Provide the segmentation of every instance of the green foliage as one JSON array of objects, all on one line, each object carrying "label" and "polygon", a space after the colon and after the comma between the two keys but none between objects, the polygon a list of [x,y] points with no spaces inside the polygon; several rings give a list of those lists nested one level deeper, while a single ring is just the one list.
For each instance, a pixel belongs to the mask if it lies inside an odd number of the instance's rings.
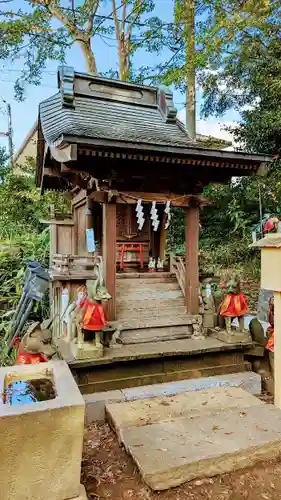
[{"label": "green foliage", "polygon": [[[43,218],[48,218],[48,211],[50,204],[56,204],[60,206],[60,211],[68,207],[66,201],[56,194],[49,194],[41,196],[39,190],[35,187],[34,178],[34,162],[28,162],[22,169],[15,168],[13,172],[7,169],[4,161],[0,166],[4,173],[2,182],[0,186],[0,314],[1,318],[0,327],[0,335],[6,332],[10,317],[9,311],[15,309],[21,295],[26,260],[38,260],[43,263],[48,263],[49,247],[49,229],[40,222]],[[35,313],[40,318],[47,314],[47,303],[42,303]],[[4,314],[1,315],[1,309]]]},{"label": "green foliage", "polygon": [[[211,204],[200,211],[200,268],[206,272],[218,274],[224,269],[234,269],[243,276],[259,279],[260,265],[260,255],[256,250],[249,248],[252,241],[252,232],[260,222],[259,203],[259,193],[261,191],[263,214],[275,214],[281,211],[280,196],[281,182],[277,180],[280,176],[278,165],[273,165],[268,177],[262,180],[257,177],[246,177],[226,185],[209,185],[204,192],[204,196],[210,200]],[[185,250],[185,224],[183,210],[174,208],[172,222],[168,234],[169,250],[184,254]]]},{"label": "green foliage", "polygon": [[202,72],[199,79],[204,91],[204,102],[203,111],[204,115],[214,114],[221,115],[228,109],[235,108],[241,111],[244,105],[254,105],[261,89],[267,93],[272,105],[274,105],[275,100],[273,96],[280,83],[278,76],[280,72],[280,39],[281,17],[280,1],[274,0],[248,0],[241,3],[234,0],[227,0],[223,2],[213,1],[213,24],[209,24],[204,36],[203,44],[212,41],[213,53],[205,72]]},{"label": "green foliage", "polygon": [[108,45],[108,39],[115,41],[116,47],[117,70],[111,69],[108,74],[112,77],[118,77],[123,80],[137,79],[139,73],[134,74],[132,60],[136,51],[144,47],[154,52],[160,48],[161,40],[162,22],[153,13],[155,5],[153,0],[113,0],[109,1],[95,0],[84,0],[71,4],[65,0],[34,0],[24,3],[19,9],[17,0],[10,0],[4,4],[0,5],[0,60],[17,61],[19,57],[25,61],[24,68],[15,85],[15,97],[23,100],[25,82],[40,85],[42,73],[48,61],[54,61],[65,62],[67,51],[75,44],[79,44],[88,71],[94,73],[98,72],[95,50],[95,41],[98,36]]}]

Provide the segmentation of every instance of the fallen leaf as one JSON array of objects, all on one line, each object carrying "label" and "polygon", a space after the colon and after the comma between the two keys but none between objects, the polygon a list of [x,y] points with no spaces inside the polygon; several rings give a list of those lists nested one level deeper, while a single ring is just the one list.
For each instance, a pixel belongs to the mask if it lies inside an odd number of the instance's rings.
[{"label": "fallen leaf", "polygon": [[212,428],[213,432],[214,431],[221,429],[216,425],[215,424]]},{"label": "fallen leaf", "polygon": [[256,429],[260,431],[268,432],[268,429],[266,429],[258,425],[257,424]]},{"label": "fallen leaf", "polygon": [[228,435],[232,435],[234,433],[232,432],[226,432],[223,434]]}]

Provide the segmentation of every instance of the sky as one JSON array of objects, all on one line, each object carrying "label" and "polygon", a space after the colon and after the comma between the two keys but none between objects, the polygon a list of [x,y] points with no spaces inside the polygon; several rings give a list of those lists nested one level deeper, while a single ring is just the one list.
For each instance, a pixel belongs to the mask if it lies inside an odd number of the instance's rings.
[{"label": "sky", "polygon": [[[11,65],[8,61],[0,63],[0,118],[0,132],[7,132],[7,121],[6,106],[2,99],[11,104],[12,112],[13,138],[15,152],[20,147],[26,136],[38,117],[38,106],[40,102],[57,92],[57,62],[48,62],[43,72],[40,86],[27,85],[25,91],[25,101],[17,102],[14,98],[14,82],[19,75],[23,62],[19,60],[16,64]],[[200,120],[200,106],[203,99],[199,88],[197,94],[197,133],[218,137],[231,140],[230,134],[223,129],[231,124],[240,117],[230,110],[220,121],[214,118],[206,120]],[[96,56],[98,71],[103,72],[113,69],[117,69],[116,44],[113,37],[104,39],[98,37],[93,40],[93,48]],[[164,51],[159,57],[140,50],[134,58],[134,66],[139,67],[143,65],[153,65],[167,59],[168,51]],[[156,7],[155,14],[168,22],[172,20],[173,14],[173,0],[156,0]],[[84,61],[79,47],[74,45],[68,53],[66,63],[74,67],[76,71],[85,71]],[[178,91],[174,91],[174,102],[179,112],[179,117],[183,122],[185,117],[184,98]],[[23,0],[14,0],[12,4],[14,9],[22,7]],[[7,138],[0,137],[0,146],[7,146]]]}]

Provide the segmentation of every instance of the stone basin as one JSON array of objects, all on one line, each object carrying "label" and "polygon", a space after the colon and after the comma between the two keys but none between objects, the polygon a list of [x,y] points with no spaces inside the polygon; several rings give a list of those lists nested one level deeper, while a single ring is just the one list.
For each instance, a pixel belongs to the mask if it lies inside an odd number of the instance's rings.
[{"label": "stone basin", "polygon": [[[85,403],[67,365],[63,360],[33,365],[22,365],[0,368],[0,385],[1,389],[0,408],[0,433],[1,437],[0,458],[0,500],[86,500],[85,490],[80,484],[81,463],[84,428],[84,415]],[[21,398],[15,397],[19,388],[31,382],[36,389],[35,396],[31,398],[25,397]]]}]

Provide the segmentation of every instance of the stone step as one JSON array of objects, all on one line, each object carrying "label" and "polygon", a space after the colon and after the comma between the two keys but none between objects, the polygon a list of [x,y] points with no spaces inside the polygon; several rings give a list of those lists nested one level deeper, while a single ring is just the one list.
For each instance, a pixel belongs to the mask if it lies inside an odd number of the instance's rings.
[{"label": "stone step", "polygon": [[166,327],[141,329],[137,329],[127,330],[123,332],[120,337],[122,344],[126,345],[131,344],[135,344],[153,342],[159,342],[176,340],[180,339],[189,338],[192,336],[192,326],[180,326]]},{"label": "stone step", "polygon": [[[173,419],[185,417],[190,418],[200,417],[202,414],[207,415],[231,408],[255,406],[259,412],[259,407],[266,404],[253,395],[238,387],[218,387],[188,392],[180,392],[172,396],[160,396],[152,398],[138,399],[126,402],[126,404],[119,404],[122,399],[113,402],[108,395],[107,412],[108,418],[112,427],[117,433],[119,438],[121,437],[119,433],[122,429],[135,426],[141,426],[169,421]],[[121,391],[124,396],[125,392],[126,391]],[[125,396],[122,401],[126,401]]]},{"label": "stone step", "polygon": [[163,315],[159,317],[155,316],[144,316],[143,318],[133,319],[128,318],[121,321],[120,320],[121,330],[144,329],[154,328],[161,327],[172,327],[190,325],[194,322],[194,316],[184,313],[184,314],[172,316],[166,315],[168,316]]},{"label": "stone step", "polygon": [[137,286],[145,284],[148,284],[152,286],[157,283],[166,283],[177,282],[176,277],[173,275],[169,273],[162,274],[158,273],[152,274],[152,273],[145,276],[141,275],[134,277],[128,278],[123,277],[121,278],[117,278],[117,286],[123,286],[121,285],[132,286]]},{"label": "stone step", "polygon": [[217,389],[184,395],[179,398],[163,398],[158,404],[152,401],[152,412],[150,406],[144,408],[145,401],[106,404],[106,412],[112,425],[116,430],[120,440],[135,462],[145,482],[154,490],[159,491],[178,486],[186,482],[199,478],[209,477],[253,466],[260,462],[279,458],[281,451],[281,413],[279,409],[259,401],[238,389]]},{"label": "stone step", "polygon": [[152,273],[148,272],[131,272],[117,273],[116,276],[118,280],[121,279],[127,279],[142,278],[146,278],[153,279],[156,277],[164,277],[175,276],[175,274],[170,272],[162,271],[164,272],[156,272]]},{"label": "stone step", "polygon": [[142,284],[141,285],[140,280],[131,280],[125,281],[126,280],[116,283],[116,289],[117,293],[130,293],[140,291],[145,293],[153,291],[158,291],[175,290],[179,289],[179,285],[177,281],[173,280],[172,282],[150,282]]},{"label": "stone step", "polygon": [[186,313],[184,303],[176,306],[172,305],[173,306],[159,307],[145,307],[145,305],[139,309],[133,308],[135,309],[129,309],[124,307],[124,309],[117,309],[117,317],[118,321],[125,320],[130,320],[144,319],[148,316],[158,317],[163,316],[171,316],[182,315]]},{"label": "stone step", "polygon": [[159,309],[175,308],[183,306],[184,308],[184,297],[183,296],[173,299],[164,300],[152,299],[153,300],[148,299],[132,301],[124,300],[120,299],[120,298],[116,300],[116,305],[117,317],[119,312],[122,313],[124,310],[130,314],[135,310],[140,311],[145,311]]},{"label": "stone step", "polygon": [[117,304],[120,300],[135,304],[136,301],[147,300],[166,300],[175,299],[183,297],[182,292],[179,287],[176,287],[164,289],[159,289],[155,290],[152,286],[151,289],[144,290],[142,288],[130,290],[127,288],[121,291],[118,286],[116,289],[116,294]]},{"label": "stone step", "polygon": [[260,395],[261,391],[261,376],[253,372],[230,373],[223,375],[211,376],[194,379],[190,379],[130,388],[124,389],[112,390],[90,394],[84,394],[84,398],[86,403],[86,423],[90,424],[95,421],[101,421],[105,419],[105,405],[112,402],[133,401],[142,401],[141,406],[143,408],[149,406],[153,409],[157,404],[158,401],[163,401],[163,396],[173,396],[173,399],[180,394],[188,392],[188,393],[205,391],[212,388],[214,389],[232,387],[239,387],[251,394]]}]

